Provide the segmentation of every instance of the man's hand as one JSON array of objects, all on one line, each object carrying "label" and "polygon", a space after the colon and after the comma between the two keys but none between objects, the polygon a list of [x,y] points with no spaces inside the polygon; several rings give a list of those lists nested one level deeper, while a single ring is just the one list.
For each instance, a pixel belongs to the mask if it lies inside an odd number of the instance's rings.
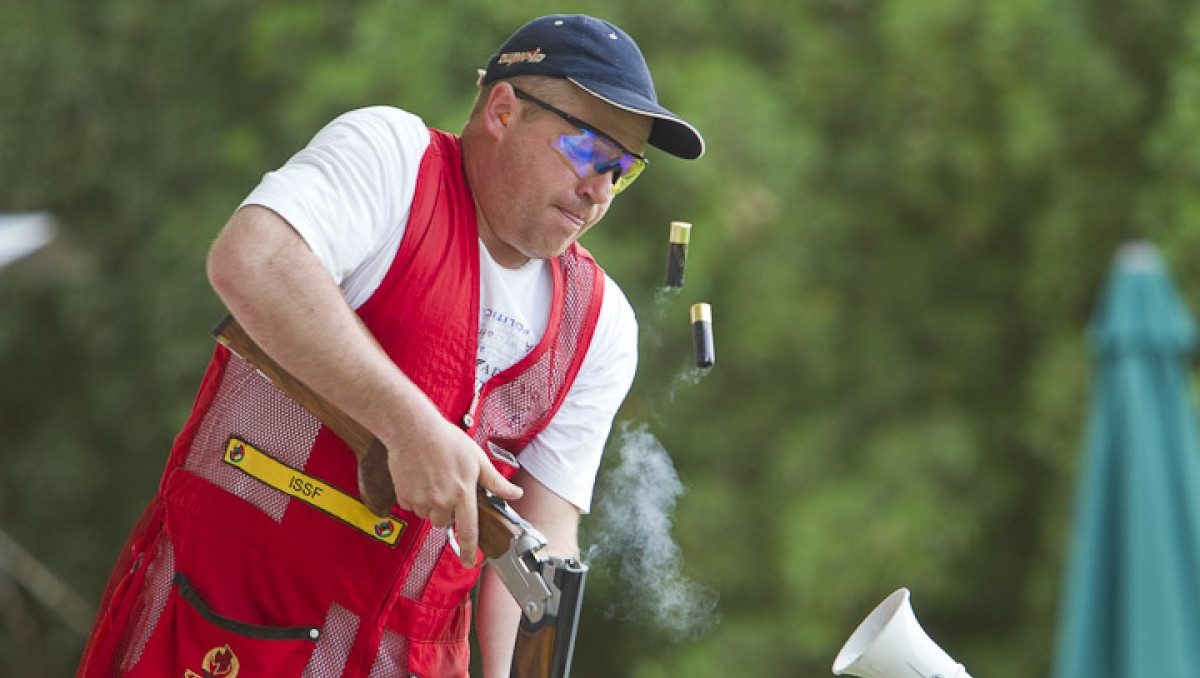
[{"label": "man's hand", "polygon": [[508,501],[519,499],[524,490],[505,479],[494,467],[485,452],[464,432],[438,415],[434,421],[422,422],[417,428],[418,434],[405,436],[405,440],[385,443],[389,451],[388,466],[395,488],[397,504],[440,527],[452,526],[460,548],[460,558],[464,566],[472,567],[476,564],[479,532],[478,525],[477,484]]}]

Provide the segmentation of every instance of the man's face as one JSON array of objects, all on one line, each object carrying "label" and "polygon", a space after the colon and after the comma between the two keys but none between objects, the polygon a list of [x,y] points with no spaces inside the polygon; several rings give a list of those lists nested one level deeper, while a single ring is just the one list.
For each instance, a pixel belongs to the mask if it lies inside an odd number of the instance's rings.
[{"label": "man's face", "polygon": [[[554,144],[562,145],[563,135],[578,136],[581,129],[562,117],[527,99],[518,98],[511,89],[506,95],[513,97],[512,111],[499,143],[493,172],[483,178],[489,186],[479,197],[488,200],[482,214],[481,235],[493,256],[501,265],[515,267],[532,258],[551,258],[560,254],[605,214],[613,197],[613,172],[599,173],[586,167],[581,171]],[[536,98],[610,137],[626,149],[638,154],[644,151],[651,127],[650,118],[618,109],[572,86],[536,92]],[[497,87],[512,87],[504,82]]]}]

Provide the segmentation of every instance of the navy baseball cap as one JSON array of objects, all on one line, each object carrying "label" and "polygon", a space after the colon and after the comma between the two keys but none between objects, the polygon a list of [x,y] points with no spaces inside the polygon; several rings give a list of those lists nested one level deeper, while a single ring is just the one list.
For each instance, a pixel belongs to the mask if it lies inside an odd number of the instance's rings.
[{"label": "navy baseball cap", "polygon": [[696,159],[704,154],[704,139],[695,127],[659,104],[649,69],[639,48],[631,37],[612,23],[585,15],[551,15],[535,19],[519,29],[503,43],[482,73],[481,85],[520,75],[538,75],[567,79],[594,96],[616,107],[653,118],[649,144],[683,159]]}]

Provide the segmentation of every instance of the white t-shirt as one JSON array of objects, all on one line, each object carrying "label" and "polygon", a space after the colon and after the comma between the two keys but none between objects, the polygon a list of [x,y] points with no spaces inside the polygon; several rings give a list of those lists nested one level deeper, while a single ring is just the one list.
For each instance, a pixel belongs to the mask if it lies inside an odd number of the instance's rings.
[{"label": "white t-shirt", "polygon": [[[358,309],[377,290],[393,260],[407,224],[420,162],[430,142],[429,131],[420,118],[395,108],[379,106],[350,111],[331,122],[280,169],[268,173],[242,204],[265,205],[283,217],[304,239],[341,288],[351,306]],[[520,465],[539,481],[584,512],[588,512],[602,452],[616,412],[632,384],[637,362],[637,324],[632,308],[615,282],[606,275],[603,302],[593,340],[564,404],[545,428],[519,456]],[[518,269],[507,269],[496,264],[481,241],[480,322],[476,388],[524,356],[539,343],[548,322],[553,289],[549,264],[537,259]]]}]

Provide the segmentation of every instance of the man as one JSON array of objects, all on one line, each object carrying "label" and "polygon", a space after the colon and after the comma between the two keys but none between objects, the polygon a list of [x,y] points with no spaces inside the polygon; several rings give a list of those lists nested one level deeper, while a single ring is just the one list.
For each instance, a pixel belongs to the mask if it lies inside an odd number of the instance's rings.
[{"label": "man", "polygon": [[[385,106],[352,111],[333,121],[281,169],[267,174],[223,229],[210,252],[207,273],[216,291],[249,334],[284,368],[366,428],[385,445],[396,497],[390,520],[361,521],[354,456],[344,442],[237,356],[219,346],[202,383],[192,415],[175,442],[161,487],[118,562],[78,676],[334,676],[465,676],[468,662],[469,594],[479,575],[476,485],[500,495],[548,537],[551,552],[575,555],[578,519],[588,508],[604,441],[634,376],[637,325],[624,295],[575,241],[604,215],[614,197],[644,169],[647,143],[687,160],[703,155],[703,140],[694,127],[658,105],[648,69],[634,41],[616,26],[590,17],[560,15],[536,19],[514,33],[480,73],[480,94],[460,137],[426,128],[416,116]],[[488,574],[478,591],[478,634],[486,676],[507,676],[519,611],[497,579]],[[460,555],[448,544],[451,524]]]}]

